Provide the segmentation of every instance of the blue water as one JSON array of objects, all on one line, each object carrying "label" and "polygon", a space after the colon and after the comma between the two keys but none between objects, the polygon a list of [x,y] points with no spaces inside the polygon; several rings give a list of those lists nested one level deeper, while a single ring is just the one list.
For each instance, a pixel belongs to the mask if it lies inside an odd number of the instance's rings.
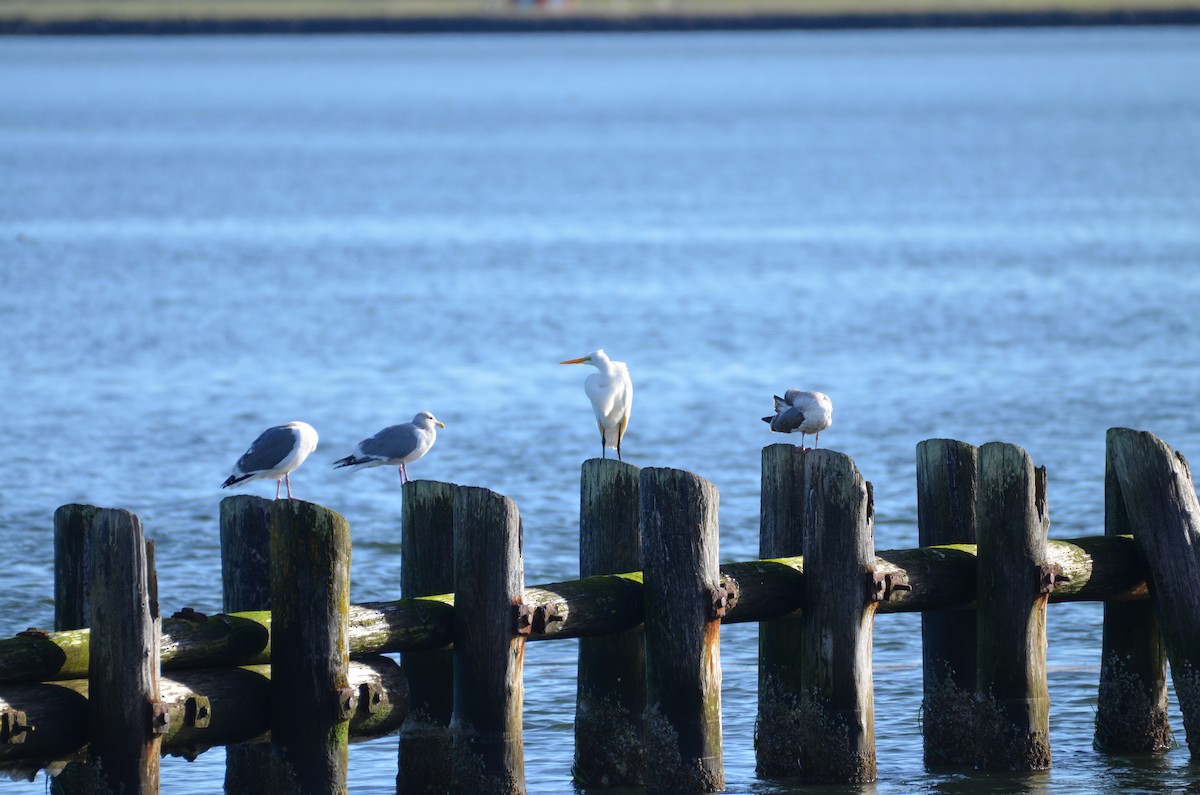
[{"label": "blue water", "polygon": [[[303,418],[321,432],[320,448],[292,480],[297,495],[340,511],[353,525],[355,601],[397,596],[400,495],[394,470],[334,471],[329,464],[375,430],[429,408],[448,426],[411,475],[487,487],[513,497],[524,515],[526,580],[531,585],[577,575],[578,465],[599,448],[579,369],[555,364],[601,346],[630,366],[638,395],[623,450],[631,463],[692,469],[720,488],[723,561],[756,557],[760,455],[771,394],[795,385],[832,394],[836,419],[820,443],[851,454],[876,490],[878,549],[916,546],[914,445],[928,437],[1019,443],[1048,471],[1052,537],[1102,532],[1104,430],[1115,425],[1151,430],[1188,455],[1200,455],[1200,311],[1200,33],[1197,29],[763,34],[0,40],[0,484],[0,524],[7,546],[0,633],[52,625],[51,513],[74,500],[135,510],[156,542],[163,609],[220,610],[216,488],[253,437],[267,425]],[[918,617],[883,615],[876,625],[876,710],[880,782],[857,792],[1054,792],[1182,790],[1200,783],[1183,747],[1150,759],[1107,758],[1090,750],[1099,654],[1098,605],[1054,605],[1049,619],[1054,769],[1024,778],[925,773],[920,757]],[[575,644],[557,641],[528,648],[525,748],[530,792],[570,791]],[[778,792],[753,775],[756,629],[744,624],[723,629],[725,763],[730,793]],[[352,747],[351,791],[393,791],[395,738]],[[163,793],[208,793],[218,789],[224,755],[217,749],[192,762],[164,760]],[[37,783],[0,783],[0,792],[42,791]],[[244,490],[269,497],[273,485],[258,481]]]}]

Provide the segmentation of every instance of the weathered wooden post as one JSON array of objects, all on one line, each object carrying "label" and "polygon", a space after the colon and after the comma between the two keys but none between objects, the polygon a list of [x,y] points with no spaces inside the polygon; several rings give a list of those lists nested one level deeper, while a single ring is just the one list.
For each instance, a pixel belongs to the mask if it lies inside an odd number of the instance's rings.
[{"label": "weathered wooden post", "polygon": [[[800,776],[799,759],[800,748],[801,654],[802,625],[797,615],[773,621],[760,622],[759,630],[758,712],[756,726],[756,749],[757,772],[764,777]],[[760,541],[759,556],[762,560],[803,555],[804,456],[799,447],[788,444],[772,444],[762,450],[760,512]]]},{"label": "weathered wooden post", "polygon": [[[223,611],[227,613],[256,610],[269,610],[271,606],[270,530],[269,517],[272,500],[250,495],[239,494],[224,498],[220,504],[219,523],[223,600]],[[225,791],[227,795],[257,795],[264,792],[269,783],[272,748],[266,743],[231,744],[226,750]]]},{"label": "weathered wooden post", "polygon": [[90,544],[90,529],[100,509],[92,505],[68,504],[57,508],[54,517],[55,596],[55,631],[87,628],[91,617],[88,593],[92,564]]},{"label": "weathered wooden post", "polygon": [[[1102,653],[1094,745],[1100,751],[1111,753],[1135,753],[1169,750],[1172,737],[1169,724],[1166,671],[1166,654],[1153,605],[1149,602],[1128,602],[1106,601],[1104,607]],[[1119,434],[1116,429],[1109,429],[1106,440],[1105,507],[1105,536],[1130,535],[1132,531],[1114,464],[1114,443]]]},{"label": "weathered wooden post", "polygon": [[1049,730],[1049,699],[1046,677],[1046,612],[1048,597],[1056,582],[1055,570],[1047,562],[1046,545],[1048,523],[1045,468],[1036,468],[1025,450],[1007,443],[992,442],[980,447],[977,504],[978,559],[977,598],[977,674],[976,765],[983,770],[1023,771],[1049,768],[1051,761]]},{"label": "weathered wooden post", "polygon": [[[451,738],[449,726],[453,710],[453,653],[449,648],[402,653],[402,667],[409,683],[410,709],[399,737],[397,795],[448,792],[451,782]],[[404,484],[401,520],[401,595],[406,598],[454,592],[454,555],[453,484],[421,480]]]},{"label": "weathered wooden post", "polygon": [[871,489],[848,456],[832,450],[808,450],[804,456],[805,501],[803,519],[803,543],[805,562],[801,619],[800,666],[801,690],[799,766],[803,780],[812,783],[864,783],[876,780],[877,772],[873,703],[872,656],[873,622],[877,604],[888,596],[889,580],[876,572],[873,544],[874,509]]},{"label": "weathered wooden post", "polygon": [[453,791],[458,795],[512,795],[525,792],[522,715],[523,701],[523,660],[526,636],[532,624],[532,615],[521,609],[524,586],[521,519],[514,503],[506,497],[479,487],[457,487],[453,502],[455,580],[454,632],[454,700],[451,726]]},{"label": "weathered wooden post", "polygon": [[639,473],[644,581],[647,705],[645,715],[646,790],[660,792],[714,792],[724,789],[725,781],[722,764],[719,629],[730,596],[722,586],[718,565],[718,492],[711,483],[691,473],[675,469],[646,468]]},{"label": "weathered wooden post", "polygon": [[[974,732],[976,677],[976,615],[970,608],[922,612],[924,761],[926,765],[972,765],[975,758]],[[972,445],[948,439],[933,439],[920,442],[916,448],[919,542],[921,547],[956,544],[974,544],[976,540],[976,505],[978,474],[978,450]]]},{"label": "weathered wooden post", "polygon": [[271,709],[271,739],[279,765],[272,771],[275,781],[272,792],[295,792],[304,795],[334,795],[347,792],[348,722],[357,705],[357,695],[348,682],[349,649],[347,632],[350,586],[351,544],[349,525],[343,517],[323,507],[298,500],[276,500],[270,506],[272,704]]},{"label": "weathered wooden post", "polygon": [[1110,429],[1108,436],[1108,449],[1131,530],[1145,558],[1151,599],[1167,654],[1191,755],[1200,754],[1200,591],[1195,584],[1200,581],[1200,507],[1189,467],[1185,459],[1152,434],[1128,429]]},{"label": "weathered wooden post", "polygon": [[159,697],[159,615],[151,552],[147,546],[140,520],[132,513],[114,508],[97,511],[90,529],[90,545],[95,563],[90,588],[91,602],[89,676],[89,759],[108,792],[131,794],[158,793],[161,735],[167,730],[166,714]]},{"label": "weathered wooden post", "polygon": [[[583,638],[579,642],[573,778],[579,787],[638,786],[644,782],[645,764],[642,742],[642,718],[646,703],[644,634],[637,631],[619,635]],[[639,468],[616,460],[590,459],[582,465],[580,523],[580,577],[641,571],[641,550]]]}]

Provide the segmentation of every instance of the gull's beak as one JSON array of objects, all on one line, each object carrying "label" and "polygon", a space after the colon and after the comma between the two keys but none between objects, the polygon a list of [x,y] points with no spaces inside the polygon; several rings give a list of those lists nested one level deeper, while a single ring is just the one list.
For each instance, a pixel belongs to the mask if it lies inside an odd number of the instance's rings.
[{"label": "gull's beak", "polygon": [[439,427],[444,429],[446,427],[444,423],[440,421],[435,420],[435,425]]},{"label": "gull's beak", "polygon": [[579,358],[560,362],[560,364],[566,365],[567,364],[577,364],[584,363],[590,361],[591,357],[589,356]]}]

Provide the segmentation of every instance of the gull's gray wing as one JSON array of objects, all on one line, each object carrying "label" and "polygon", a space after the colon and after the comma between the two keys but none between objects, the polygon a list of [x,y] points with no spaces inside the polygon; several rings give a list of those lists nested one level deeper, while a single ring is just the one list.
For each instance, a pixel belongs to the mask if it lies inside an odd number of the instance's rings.
[{"label": "gull's gray wing", "polygon": [[299,439],[299,434],[295,429],[284,426],[276,426],[268,429],[259,436],[237,462],[236,469],[244,474],[268,471],[276,467],[292,453]]},{"label": "gull's gray wing", "polygon": [[389,460],[403,458],[413,452],[419,446],[419,439],[416,427],[411,422],[388,427],[360,443],[359,452],[364,456]]},{"label": "gull's gray wing", "polygon": [[805,419],[803,412],[799,408],[793,407],[779,413],[771,420],[770,427],[773,432],[788,433],[798,430]]}]

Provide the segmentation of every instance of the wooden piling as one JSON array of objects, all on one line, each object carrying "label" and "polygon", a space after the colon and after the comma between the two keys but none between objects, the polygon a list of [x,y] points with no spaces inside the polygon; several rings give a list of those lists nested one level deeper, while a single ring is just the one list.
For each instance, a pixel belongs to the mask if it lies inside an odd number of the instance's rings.
[{"label": "wooden piling", "polygon": [[220,503],[219,522],[223,600],[223,610],[227,613],[247,611],[269,610],[271,605],[270,530],[269,518],[272,500],[250,495],[239,494],[224,498]]},{"label": "wooden piling", "polygon": [[886,595],[888,582],[883,574],[876,578],[873,540],[874,511],[871,490],[847,455],[819,448],[804,453],[805,505],[803,519],[804,569],[800,673],[801,684],[799,769],[802,779],[809,783],[867,783],[877,778],[873,701],[872,658],[873,623],[876,606]]},{"label": "wooden piling", "polygon": [[[269,517],[272,500],[250,495],[240,494],[224,498],[220,503],[219,518],[223,603],[225,613],[268,610],[271,606],[270,533]],[[272,748],[266,743],[231,744],[226,750],[226,768],[224,786],[226,795],[256,795],[262,792],[262,778],[264,771],[270,768]]]},{"label": "wooden piling", "polygon": [[[411,699],[410,710],[399,736],[397,794],[446,793],[451,785],[451,738],[449,726],[453,710],[453,653],[449,648],[402,653],[402,667],[410,685]],[[449,593],[454,590],[454,554],[453,485],[446,483],[421,480],[404,484],[401,520],[401,595],[407,598]]]},{"label": "wooden piling", "polygon": [[270,509],[272,707],[271,712],[271,738],[278,764],[274,791],[314,795],[334,795],[347,792],[348,722],[356,707],[357,695],[348,685],[349,649],[347,623],[350,587],[351,541],[348,523],[339,515],[320,506],[297,500],[276,500]]},{"label": "wooden piling", "polygon": [[[1167,751],[1173,737],[1169,725],[1165,649],[1153,606],[1149,601],[1131,602],[1108,601],[1104,606],[1102,651],[1094,746],[1102,752],[1123,754]],[[1117,429],[1109,429],[1106,442],[1105,505],[1105,535],[1109,537],[1133,534],[1114,464],[1113,446]]]},{"label": "wooden piling", "polygon": [[519,513],[512,500],[482,488],[460,487],[454,491],[453,506],[455,579],[454,636],[454,696],[452,724],[452,791],[459,795],[514,795],[525,792],[522,719],[523,695],[522,670],[526,637],[517,630],[528,629],[533,618],[522,610],[523,583],[522,530]]},{"label": "wooden piling", "polygon": [[1195,588],[1200,579],[1200,507],[1188,462],[1151,433],[1112,428],[1108,435],[1108,448],[1131,531],[1145,558],[1151,599],[1165,647],[1191,755],[1200,754],[1200,589]]},{"label": "wooden piling", "polygon": [[[644,635],[638,630],[615,635],[579,639],[573,779],[578,787],[640,786],[644,782],[645,762],[642,741],[642,719],[646,704]],[[583,464],[581,474],[580,541],[580,578],[641,570],[639,468],[616,460],[590,459]]]},{"label": "wooden piling", "polygon": [[979,475],[977,501],[978,563],[977,598],[977,673],[976,766],[985,771],[1023,771],[1049,768],[1051,761],[1049,730],[1049,697],[1046,678],[1046,611],[1048,596],[1057,581],[1048,560],[1046,540],[1049,521],[1046,500],[1046,471],[1035,467],[1024,449],[995,441],[979,448]]},{"label": "wooden piling", "polygon": [[720,618],[732,596],[722,587],[718,566],[718,492],[711,483],[691,473],[675,469],[647,468],[639,473],[644,578],[647,705],[645,715],[646,790],[653,792],[714,792],[724,789],[725,781],[722,762],[719,633]]},{"label": "wooden piling", "polygon": [[104,509],[97,512],[91,526],[89,543],[95,560],[90,587],[91,613],[91,640],[89,674],[89,765],[100,774],[106,791],[128,795],[158,794],[161,735],[166,730],[166,715],[159,697],[159,640],[157,632],[158,608],[152,561],[139,518],[126,510]]},{"label": "wooden piling", "polygon": [[91,619],[88,591],[92,565],[92,556],[90,546],[90,529],[100,509],[92,505],[68,504],[57,508],[54,517],[55,605],[55,631],[81,629],[87,627]]},{"label": "wooden piling", "polygon": [[[925,765],[973,765],[975,757],[974,736],[976,675],[976,618],[974,610],[961,608],[922,612],[923,700],[921,705]],[[973,445],[946,439],[930,439],[918,444],[916,450],[919,543],[921,547],[954,544],[974,544],[976,540],[976,505],[978,474],[978,451]]]},{"label": "wooden piling", "polygon": [[[758,774],[767,777],[796,776],[800,774],[799,761],[802,682],[800,670],[802,631],[800,617],[794,616],[762,622],[759,627],[758,710],[756,725],[756,765]],[[762,450],[761,478],[759,558],[766,559],[801,556],[803,552],[804,457],[799,448],[789,444],[772,444]]]}]

